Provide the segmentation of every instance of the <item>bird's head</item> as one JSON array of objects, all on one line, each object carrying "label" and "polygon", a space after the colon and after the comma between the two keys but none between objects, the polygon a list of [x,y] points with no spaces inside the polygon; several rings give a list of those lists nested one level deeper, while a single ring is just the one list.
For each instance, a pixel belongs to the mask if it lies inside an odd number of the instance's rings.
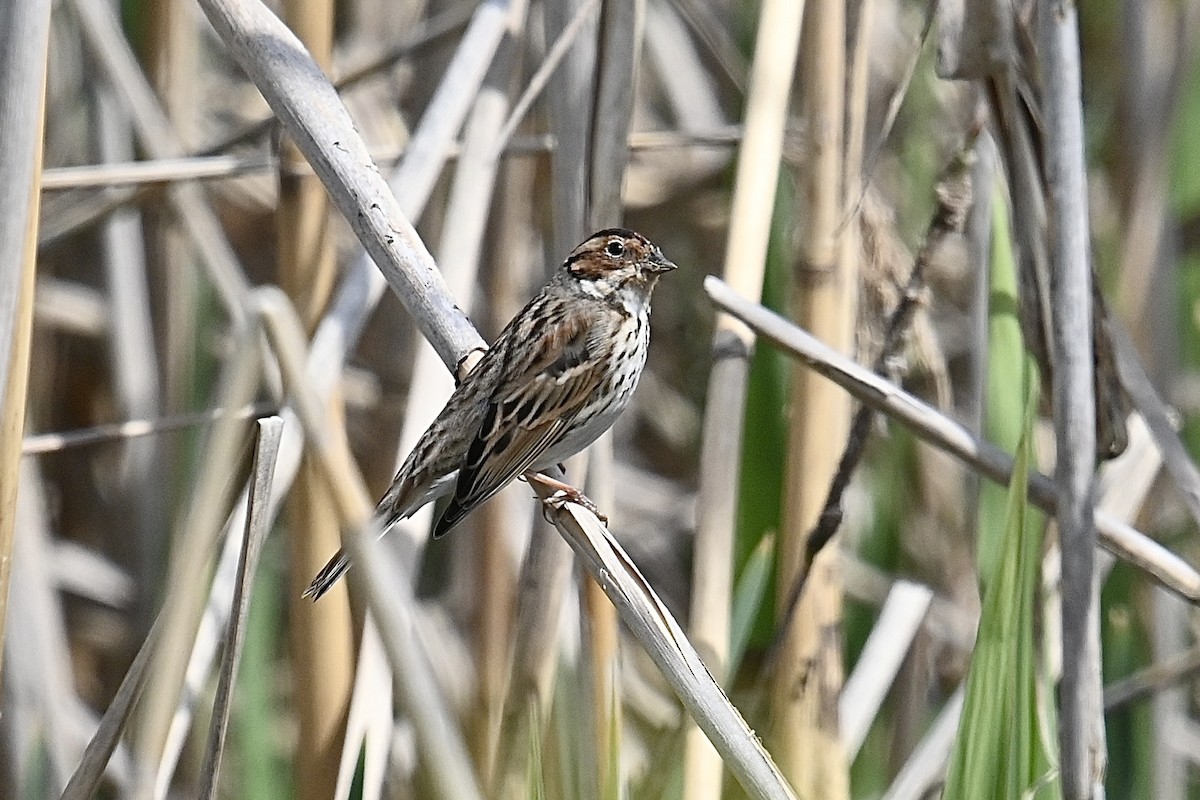
[{"label": "bird's head", "polygon": [[631,300],[636,298],[647,299],[657,280],[661,275],[677,268],[675,264],[665,257],[660,249],[643,236],[628,229],[613,228],[597,232],[573,250],[564,262],[563,271],[569,280],[576,282],[581,290],[587,294],[601,298],[629,295]]}]

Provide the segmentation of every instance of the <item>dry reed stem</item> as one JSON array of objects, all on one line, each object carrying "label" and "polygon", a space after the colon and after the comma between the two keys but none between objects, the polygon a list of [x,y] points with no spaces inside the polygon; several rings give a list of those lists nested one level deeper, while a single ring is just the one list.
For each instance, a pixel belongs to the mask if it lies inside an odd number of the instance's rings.
[{"label": "dry reed stem", "polygon": [[587,24],[599,0],[589,0],[576,9],[570,20],[560,31],[537,69],[531,77],[505,121],[497,138],[497,150],[507,147],[517,127],[521,124],[533,103],[538,99]]},{"label": "dry reed stem", "polygon": [[[479,713],[484,718],[482,740],[478,745],[480,773],[490,781],[497,772],[497,762],[504,708],[511,663],[515,663],[514,642],[521,554],[531,538],[533,519],[526,488],[513,483],[498,495],[499,503],[494,501],[479,510],[485,516],[479,527],[492,533],[476,538],[485,550],[480,559],[488,587],[482,594],[490,600],[479,608],[480,624],[484,631],[478,654],[478,672],[486,700]],[[520,310],[526,302],[526,287],[541,278],[531,274],[540,266],[533,252],[530,196],[536,166],[530,162],[507,162],[494,217],[494,238],[486,287],[492,328],[497,330]],[[502,536],[496,535],[501,524],[504,528]]]},{"label": "dry reed stem", "polygon": [[1158,394],[1129,337],[1113,320],[1109,320],[1110,332],[1123,385],[1127,387],[1133,403],[1144,420],[1163,458],[1166,471],[1178,489],[1182,503],[1196,524],[1200,526],[1200,471],[1189,455],[1172,419],[1172,413]]},{"label": "dry reed stem", "polygon": [[[799,200],[803,209],[796,279],[795,317],[838,352],[849,353],[853,350],[857,271],[843,257],[843,140],[846,55],[844,5],[836,0],[812,0],[808,5],[801,43],[802,104],[809,131],[809,158],[799,178]],[[780,658],[772,679],[772,749],[786,775],[803,795],[838,800],[849,796],[848,768],[838,732],[837,699],[842,685],[841,640],[841,586],[835,554],[816,555],[807,585],[789,625],[781,634]],[[792,588],[807,560],[808,538],[822,509],[849,426],[850,400],[835,387],[806,371],[797,371],[792,379],[788,454],[784,469],[784,492],[776,607],[781,617],[787,613]]]},{"label": "dry reed stem", "polygon": [[[620,624],[617,612],[596,579],[579,570],[580,577],[581,625],[583,652],[579,670],[584,680],[590,711],[585,716],[592,724],[590,735],[580,737],[589,757],[581,767],[595,771],[586,781],[596,788],[596,797],[603,798],[620,796],[620,742],[624,739],[619,660]],[[588,449],[587,496],[600,508],[609,510],[610,523],[620,524],[615,486],[613,436],[609,430]]]},{"label": "dry reed stem", "polygon": [[[450,293],[464,309],[472,308],[478,263],[496,176],[495,131],[509,107],[506,95],[511,72],[514,43],[506,33],[516,12],[510,11],[506,16],[501,38],[493,46],[496,55],[476,84],[469,111],[465,107],[458,119],[466,119],[462,156],[456,165],[438,251],[438,265]],[[425,342],[419,342],[410,385],[421,388],[408,394],[395,461],[397,470],[441,410],[454,387],[454,381],[436,352]],[[417,511],[408,521],[394,530],[395,538],[404,537],[404,545],[410,561],[414,561],[428,537],[433,511],[432,504]],[[407,192],[411,188],[397,177],[391,182],[394,189]],[[464,38],[463,58],[478,59]],[[405,164],[421,166],[422,162],[406,158]],[[447,91],[458,89],[455,83],[445,83]],[[439,139],[435,146],[444,148],[446,141]],[[479,16],[478,20],[489,22],[491,17]],[[472,29],[484,30],[477,21]],[[436,173],[426,170],[427,176],[436,177]],[[452,69],[447,71],[447,81],[453,75]],[[455,131],[446,129],[452,137]]]},{"label": "dry reed stem", "polygon": [[200,800],[215,800],[232,706],[232,696],[243,649],[252,588],[262,547],[270,528],[271,485],[284,422],[277,416],[258,421],[251,473],[247,520],[244,532],[232,602],[233,610],[225,632],[224,653],[214,701],[213,713],[197,795]]},{"label": "dry reed stem", "polygon": [[[306,377],[303,328],[286,296],[275,286],[267,285],[255,289],[249,304],[255,326],[246,341],[254,341],[260,324],[278,363],[285,390],[298,412],[286,407],[280,413],[292,430],[303,424],[323,485],[331,490],[337,513],[331,524],[336,528],[339,520],[349,527],[358,527],[367,519],[371,505],[343,438],[344,426],[336,424],[330,429]],[[207,604],[191,644],[185,674],[186,698],[197,697],[205,681],[217,644],[217,630],[224,627],[230,612],[230,594],[221,592],[221,586],[231,586],[237,559],[236,535],[229,535],[220,557]],[[174,769],[194,712],[194,703],[184,700],[173,710],[158,769],[156,794],[163,795]],[[282,461],[295,467],[299,455],[285,437]],[[171,613],[177,613],[178,598],[183,590],[178,589],[166,601]],[[288,485],[277,474],[274,495],[281,498]],[[233,520],[244,526],[245,498],[240,514],[234,513]],[[244,346],[233,349],[239,356],[252,350]],[[277,504],[272,503],[271,514],[277,510]],[[348,658],[348,644],[342,656]]]},{"label": "dry reed stem", "polygon": [[[160,379],[154,335],[141,212],[133,209],[121,209],[108,218],[102,228],[103,260],[108,300],[107,308],[110,362],[113,371],[114,393],[122,416],[135,418],[156,416],[161,406],[159,392]],[[118,545],[119,560],[132,566],[138,586],[153,587],[160,574],[161,522],[165,515],[166,483],[159,443],[149,439],[126,442],[122,447],[120,470],[122,502],[132,508],[130,531]],[[96,150],[102,162],[132,157],[131,130],[109,89],[98,86],[93,90],[93,112],[96,117]],[[153,616],[147,603],[142,602],[136,611],[134,628],[141,636]]]},{"label": "dry reed stem", "polygon": [[1189,1],[1166,9],[1135,3],[1122,6],[1117,45],[1130,66],[1118,71],[1117,119],[1121,120],[1116,135],[1123,156],[1118,159],[1116,188],[1121,204],[1123,237],[1118,274],[1119,285],[1114,294],[1138,352],[1146,358],[1149,371],[1159,380],[1171,366],[1161,355],[1170,352],[1175,333],[1167,315],[1154,312],[1175,297],[1174,264],[1163,253],[1170,203],[1169,186],[1171,128],[1156,121],[1175,118],[1197,53],[1197,26],[1200,21],[1200,8]]},{"label": "dry reed stem", "polygon": [[158,650],[163,625],[161,613],[149,631],[102,718],[62,796],[62,800],[91,800],[97,791],[105,769],[118,745],[123,734],[131,719],[134,707],[142,693],[149,675],[150,660]]},{"label": "dry reed stem", "polygon": [[[963,652],[969,652],[974,645],[978,623],[978,612],[965,609],[950,599],[934,594],[922,626],[935,638]],[[893,577],[842,548],[840,557],[847,596],[861,602],[882,607],[894,585],[902,579]]]},{"label": "dry reed stem", "polygon": [[[174,527],[173,547],[164,585],[168,587],[160,613],[163,643],[151,669],[145,700],[139,708],[139,723],[135,745],[142,770],[135,778],[135,797],[164,797],[174,764],[166,748],[168,733],[179,702],[189,660],[207,594],[209,571],[233,490],[229,475],[239,474],[245,427],[241,422],[229,418],[217,424],[206,439],[202,461],[188,505]],[[253,401],[260,386],[261,360],[254,329],[247,327],[238,332],[232,357],[225,361],[216,393],[217,406],[229,408],[243,407]]]},{"label": "dry reed stem", "polygon": [[[628,157],[628,146],[644,28],[645,0],[623,3],[607,3],[601,9],[594,120],[590,150],[590,227],[596,230],[619,226],[624,222],[622,195]],[[617,611],[593,578],[583,574],[581,615],[585,657],[579,671],[589,687],[591,735],[581,737],[585,757],[581,768],[594,771],[583,780],[601,798],[621,796],[620,743],[623,739],[619,676],[619,621]],[[591,498],[600,508],[617,509],[613,470],[614,460],[612,433],[608,432],[589,449],[588,491]]]},{"label": "dry reed stem", "polygon": [[[571,551],[552,527],[536,517],[517,587],[516,616],[512,648],[513,660],[500,723],[499,743],[488,796],[500,800],[519,800],[529,796],[529,744],[533,736],[540,741],[550,712],[555,667],[558,651],[559,618],[564,604],[563,600],[571,575]],[[572,465],[580,463],[577,456]]]},{"label": "dry reed stem", "polygon": [[847,679],[839,700],[840,735],[848,763],[853,762],[897,675],[907,654],[922,626],[933,597],[933,592],[927,587],[905,581],[896,581],[890,590],[874,626],[864,645],[854,670]]},{"label": "dry reed stem", "polygon": [[60,563],[50,531],[50,517],[40,466],[32,460],[22,461],[15,514],[17,522],[11,556],[19,568],[10,573],[7,632],[4,642],[6,657],[2,688],[10,732],[8,761],[12,770],[0,785],[9,787],[14,797],[33,796],[38,779],[44,783],[46,794],[60,795],[78,762],[87,733],[78,738],[78,699],[71,670],[70,645],[56,570]]},{"label": "dry reed stem", "polygon": [[956,738],[965,698],[964,688],[960,686],[942,709],[902,769],[883,796],[882,800],[922,800],[944,780],[947,762]]},{"label": "dry reed stem", "polygon": [[[185,151],[140,67],[121,29],[115,9],[98,0],[71,0],[71,7],[79,18],[89,47],[126,106],[140,145],[153,158],[172,158],[182,156]],[[188,184],[173,186],[168,196],[174,206],[178,221],[191,237],[209,272],[209,276],[234,324],[245,324],[246,311],[242,304],[249,288],[243,272],[216,216],[198,187]]]},{"label": "dry reed stem", "polygon": [[[481,341],[445,290],[431,259],[379,175],[372,169],[365,148],[333,90],[288,30],[256,3],[225,3],[213,0],[204,7],[228,43],[267,96],[328,187],[346,217],[379,262],[387,267],[394,286],[415,314],[421,328],[443,357],[453,363]],[[488,21],[496,18],[496,3],[482,5],[461,49],[471,57],[463,63],[484,64],[446,74],[452,106],[435,98],[430,108],[424,148],[417,146],[421,132],[412,140],[406,161],[424,175],[425,192],[405,194],[410,207],[422,207],[447,147],[471,98],[471,69],[481,74],[490,59]],[[430,756],[428,763],[437,784],[445,786],[449,797],[470,797],[474,792],[465,756],[449,733],[427,679],[407,672],[425,664],[402,651],[402,638],[385,631],[391,657],[401,667],[396,674],[401,696],[413,713],[420,741]],[[328,397],[339,365],[361,329],[362,321],[378,296],[382,281],[372,290],[372,276],[379,277],[367,261],[367,270],[354,269],[317,332],[308,371],[320,395]],[[297,464],[281,459],[279,479],[285,485],[294,477]],[[290,424],[285,446],[297,444],[297,428]],[[370,594],[374,608],[385,602],[378,591]]]},{"label": "dry reed stem", "polygon": [[[702,444],[689,633],[717,682],[723,685],[728,678],[733,550],[739,471],[729,465],[739,464],[752,333],[729,315],[720,314],[712,344],[713,364],[709,378]],[[724,265],[724,278],[746,296],[760,298],[794,67],[797,55],[804,3],[781,0],[766,0],[761,9],[745,112],[745,134],[739,155]],[[698,728],[688,727],[684,760],[684,797],[688,800],[714,800],[720,797],[723,766],[715,750]]]},{"label": "dry reed stem", "polygon": [[[395,692],[412,723],[433,783],[441,788],[447,797],[474,796],[474,780],[462,740],[440,691],[423,646],[413,644],[417,608],[408,576],[408,564],[400,565],[401,575],[389,584],[380,583],[377,572],[361,577],[352,572],[350,586],[373,612],[391,666]],[[305,353],[303,331],[289,303],[275,287],[259,288],[259,312],[279,362],[284,385],[297,411],[285,410],[283,416],[302,428],[313,458],[336,506],[343,529],[358,541],[372,521],[372,505],[344,437],[345,426],[320,413],[321,404],[303,366],[313,362]],[[375,735],[365,745],[374,752],[386,751],[390,737],[390,705],[380,708],[382,693],[364,699],[375,711],[356,730]],[[378,650],[364,634],[361,668],[360,673],[374,683],[386,677],[386,669],[379,663]],[[358,740],[347,736],[343,743],[338,785],[348,786],[357,766]],[[364,791],[378,793],[382,764],[374,763],[375,785],[364,785]],[[377,548],[373,542],[357,543],[357,548]],[[416,652],[400,652],[403,646]],[[372,625],[368,616],[364,630]],[[386,732],[382,723],[389,721]]]},{"label": "dry reed stem", "polygon": [[[295,703],[299,729],[294,765],[298,799],[323,800],[331,796],[338,780],[354,672],[354,632],[347,593],[339,590],[318,607],[300,597],[311,575],[317,572],[340,545],[341,515],[318,460],[322,455],[306,452],[300,466],[300,479],[288,498],[288,617],[291,627],[291,660],[296,682]],[[299,174],[297,168],[307,164],[298,147],[286,136],[280,147],[279,197],[276,211],[277,271],[279,284],[290,298],[305,332],[312,333],[327,307],[337,273],[327,196],[317,176]],[[289,0],[284,6],[284,18],[325,73],[332,65],[334,7],[328,0]],[[323,409],[330,430],[345,430],[339,391],[335,390]]]},{"label": "dry reed stem", "polygon": [[[550,527],[540,520],[535,522],[517,590],[517,608],[513,664],[501,722],[500,743],[491,785],[495,797],[514,800],[528,796],[529,767],[526,746],[534,736],[541,742],[551,708],[558,657],[558,622],[571,574],[572,554]],[[590,149],[596,56],[596,0],[558,0],[545,5],[545,38],[556,42],[522,94],[524,98],[533,96],[540,81],[546,81],[546,103],[550,132],[557,143],[550,160],[550,193],[553,229],[551,240],[553,258],[560,258],[585,237],[588,220]],[[576,456],[568,466],[574,476],[585,462],[585,456]],[[520,101],[509,120],[517,117]],[[562,61],[551,68],[560,53]]]},{"label": "dry reed stem", "polygon": [[796,798],[795,794],[759,740],[715,682],[687,637],[632,561],[607,530],[592,513],[557,494],[555,485],[543,482],[539,476],[531,476],[530,485],[542,500],[545,512],[593,575],[604,577],[599,582],[634,635],[645,648],[686,708],[725,759],[731,771],[751,798]]},{"label": "dry reed stem", "polygon": [[[291,34],[258,3],[207,0],[202,4],[223,38],[256,82],[325,183],[343,213],[416,318],[419,327],[447,363],[454,364],[482,342],[447,292],[429,255],[389,189],[371,167],[365,147],[329,84]],[[504,17],[501,6],[491,1],[480,7],[459,49],[463,56],[452,64],[431,104],[395,179],[405,189],[405,208],[420,211],[469,104],[498,41]],[[366,582],[396,674],[397,690],[411,717],[435,784],[442,787],[448,797],[470,797],[477,794],[462,744],[449,723],[424,659],[405,650],[405,633],[396,633],[396,624],[411,628],[411,614],[382,592],[382,579],[352,578],[352,583]],[[327,398],[342,362],[384,285],[368,261],[359,261],[350,271],[314,339],[307,370],[319,395]],[[293,478],[297,463],[280,460],[280,478],[285,484]],[[296,429],[290,425],[289,440],[296,443]],[[399,599],[411,598],[411,589]]]},{"label": "dry reed stem", "polygon": [[[902,423],[921,439],[953,455],[981,474],[1003,485],[1011,479],[1012,457],[972,434],[960,425],[905,391],[834,351],[801,329],[767,309],[740,298],[714,276],[705,281],[705,288],[715,305],[745,321],[761,337],[778,345],[801,360],[806,366],[840,386],[859,400]],[[1194,604],[1200,604],[1200,573],[1179,557],[1126,523],[1103,511],[1098,511],[1095,516],[1101,544],[1110,552],[1140,569],[1165,588]],[[1028,491],[1031,503],[1052,515],[1055,505],[1053,482],[1044,474],[1033,472],[1030,476]]]},{"label": "dry reed stem", "polygon": [[1056,449],[1056,515],[1063,558],[1061,575],[1063,671],[1059,686],[1059,759],[1064,800],[1086,800],[1103,795],[1103,777],[1107,760],[1101,690],[1098,639],[1098,596],[1094,590],[1096,533],[1094,519],[1094,466],[1096,450],[1096,406],[1093,341],[1093,312],[1091,247],[1082,116],[1080,51],[1074,3],[1069,0],[1049,0],[1040,6],[1037,26],[1045,104],[1045,164],[1048,201],[1052,312],[1052,384]]},{"label": "dry reed stem", "polygon": [[1125,677],[1105,687],[1104,702],[1106,713],[1114,712],[1129,705],[1149,698],[1158,692],[1183,682],[1194,680],[1200,673],[1200,647],[1193,647],[1166,660],[1154,663]]},{"label": "dry reed stem", "polygon": [[348,797],[359,770],[360,754],[362,763],[362,800],[381,800],[387,775],[395,724],[393,717],[393,677],[379,632],[372,616],[367,615],[364,623],[353,682],[353,687],[335,790],[333,798]]},{"label": "dry reed stem", "polygon": [[0,324],[4,327],[0,339],[0,445],[0,646],[3,642],[9,590],[14,519],[29,370],[38,215],[38,177],[41,171],[45,100],[46,58],[48,44],[50,3],[42,2],[8,4],[0,12],[0,119],[0,130],[6,131],[6,145],[0,149]]},{"label": "dry reed stem", "polygon": [[[257,0],[202,0],[201,6],[231,52],[253,80],[318,174],[340,211],[415,318],[419,328],[446,363],[455,363],[481,343],[477,333],[449,295],[432,259],[397,200],[374,167],[366,149],[337,93],[291,32]],[[439,154],[419,150],[414,136],[406,161],[441,164]],[[489,2],[481,6],[477,16],[494,5]],[[354,272],[369,275],[356,265]]]},{"label": "dry reed stem", "polygon": [[[182,157],[48,168],[43,172],[41,189],[44,193],[97,188],[118,189],[122,187],[188,181],[218,180],[280,169],[279,160],[269,155],[197,155]],[[705,148],[735,146],[741,141],[741,128],[736,125],[712,125],[687,131],[636,131],[630,133],[627,146],[630,151],[654,151],[684,148]],[[500,155],[506,158],[532,157],[551,152],[555,143],[547,134],[511,135]],[[394,165],[401,160],[408,149],[384,146],[370,150],[372,159],[381,165]],[[457,141],[450,143],[444,157],[448,162],[461,158],[461,147]],[[289,174],[316,174],[305,161],[289,167]],[[112,213],[126,203],[115,203],[107,212]],[[40,241],[38,246],[48,246],[47,241]]]},{"label": "dry reed stem", "polygon": [[375,540],[381,533],[376,519],[363,528],[353,529],[346,539],[346,546],[357,567],[348,574],[352,592],[361,592],[376,621],[386,653],[393,669],[396,695],[412,724],[417,746],[434,795],[445,800],[482,800],[483,796],[471,767],[468,751],[451,710],[447,707],[416,629],[416,610],[412,583],[406,565],[388,556]]},{"label": "dry reed stem", "polygon": [[[199,72],[193,60],[197,27],[192,23],[191,4],[183,0],[151,4],[149,40],[171,42],[163,50],[164,63],[159,63],[158,50],[151,53],[153,76],[168,115],[178,134],[189,134],[196,103],[189,93],[190,82]],[[406,56],[415,56],[453,34],[465,25],[473,9],[464,4],[450,9],[409,31],[405,38],[382,54],[348,70],[335,84],[339,90],[352,89],[366,78],[375,76]],[[67,202],[47,204],[46,223],[39,235],[39,247],[49,247],[93,224],[116,209],[143,199],[145,195],[141,190],[72,197]],[[269,134],[275,121],[274,115],[269,113],[197,151],[189,158],[222,160],[216,154]],[[259,158],[246,159],[263,170],[276,169],[275,160]],[[63,166],[61,174],[68,177],[75,168]],[[90,184],[68,183],[64,188],[79,188]],[[142,174],[142,168],[130,165],[134,175]],[[127,177],[124,182],[136,184],[138,180]],[[174,12],[178,9],[184,13],[157,14],[164,11]],[[243,159],[234,158],[235,163],[243,163]]]},{"label": "dry reed stem", "polygon": [[517,532],[530,530],[532,520],[526,513],[529,505],[524,486],[511,485],[478,510],[480,535],[475,536],[478,602],[475,607],[475,628],[478,632],[475,644],[475,666],[478,688],[469,729],[473,756],[479,774],[490,780],[495,773],[510,666],[513,660],[514,622],[517,592],[517,556],[513,551]]},{"label": "dry reed stem", "polygon": [[[150,265],[187,268],[165,268],[162,289],[163,307],[171,310],[164,317],[157,345],[162,357],[162,407],[175,412],[193,409],[194,398],[201,393],[196,358],[202,326],[202,276],[196,266],[198,248],[188,241],[188,234],[165,212],[143,215],[151,256]],[[202,30],[191,0],[165,0],[148,4],[145,66],[171,128],[183,146],[193,145],[199,122],[199,51]],[[60,218],[64,223],[42,233],[42,246],[56,237],[65,237],[81,228],[70,226],[72,218],[81,225],[104,217],[86,212],[88,205],[118,213],[123,206],[111,205],[122,196],[137,200],[141,192],[110,189],[100,194],[79,193],[67,199],[76,200]],[[159,451],[168,483],[181,485],[184,473],[180,465],[187,463],[186,446],[181,439],[168,439]],[[166,558],[168,542],[161,539],[148,557],[160,561]],[[49,208],[54,198],[44,198]]]},{"label": "dry reed stem", "polygon": [[736,88],[740,94],[747,94],[748,78],[750,69],[737,43],[709,4],[695,0],[675,0],[674,5],[678,8],[681,18],[693,31],[698,39],[710,53],[728,82]]},{"label": "dry reed stem", "polygon": [[[508,10],[506,29],[464,125],[460,157],[456,163],[438,249],[439,262],[451,291],[465,308],[472,307],[500,165],[496,143],[511,104],[508,96],[518,68],[526,11],[525,2],[514,2]],[[484,550],[474,571],[471,595],[482,618],[479,646],[475,650],[479,691],[469,731],[477,775],[491,776],[507,675],[513,597],[515,593],[515,567],[506,552],[512,524],[518,519],[510,494],[487,505],[486,516],[480,518],[479,546]],[[430,421],[435,417],[451,387],[450,376],[429,347],[421,345],[411,385],[424,387],[423,391],[410,393],[397,461],[402,460]],[[432,506],[406,527],[414,554],[428,532]]]},{"label": "dry reed stem", "polygon": [[644,26],[645,0],[633,0],[629,2],[605,4],[601,12],[600,49],[598,55],[595,122],[592,129],[590,183],[591,204],[590,227],[599,230],[619,224],[623,216],[622,192],[628,155],[628,144],[634,107],[635,85],[639,67]]},{"label": "dry reed stem", "polygon": [[[284,390],[294,405],[280,411],[287,427],[303,426],[324,487],[331,491],[338,514],[333,524],[341,522],[349,527],[361,526],[369,515],[371,504],[344,439],[344,426],[326,419],[306,377],[303,328],[286,296],[274,285],[256,288],[251,302],[255,322],[261,326],[278,364]],[[217,567],[201,627],[192,646],[187,671],[187,697],[198,696],[206,679],[216,646],[216,636],[205,632],[224,627],[229,616],[231,592],[222,592],[221,586],[232,586],[238,553],[236,529],[231,527]],[[193,709],[183,703],[172,720],[166,755],[160,775],[168,775],[173,770]],[[288,486],[276,474],[275,498]],[[287,462],[289,448],[285,437],[282,460]],[[299,459],[293,449],[290,457],[293,464]],[[271,503],[270,514],[277,510],[278,503]],[[245,525],[243,513],[239,522]]]}]

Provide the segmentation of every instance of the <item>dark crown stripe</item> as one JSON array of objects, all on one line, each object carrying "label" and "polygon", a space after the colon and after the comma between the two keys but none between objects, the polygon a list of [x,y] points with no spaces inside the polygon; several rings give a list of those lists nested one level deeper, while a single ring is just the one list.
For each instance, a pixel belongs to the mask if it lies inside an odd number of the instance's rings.
[{"label": "dark crown stripe", "polygon": [[622,228],[609,228],[597,232],[590,237],[588,241],[599,238],[605,238],[611,236],[619,236],[634,239],[641,241],[646,241],[644,237],[637,233],[631,230]]},{"label": "dark crown stripe", "polygon": [[[577,247],[577,251],[582,245],[594,240],[607,238],[613,236],[619,236],[625,238],[633,239],[644,243],[648,245],[649,241],[643,236],[629,229],[615,227],[602,230],[595,233]],[[570,256],[564,261],[563,266],[568,268],[574,263],[589,254],[589,251],[578,252]]]}]

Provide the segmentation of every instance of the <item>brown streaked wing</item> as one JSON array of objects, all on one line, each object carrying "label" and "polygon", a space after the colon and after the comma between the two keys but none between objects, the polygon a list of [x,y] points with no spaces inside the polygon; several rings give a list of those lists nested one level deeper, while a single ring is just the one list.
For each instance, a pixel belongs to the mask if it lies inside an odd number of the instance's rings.
[{"label": "brown streaked wing", "polygon": [[603,370],[595,368],[593,352],[604,343],[607,317],[575,314],[541,332],[540,339],[534,347],[514,349],[513,355],[528,353],[527,364],[513,363],[511,356],[505,372],[516,373],[498,386],[490,401],[483,423],[469,447],[466,461],[460,470],[452,500],[439,519],[434,532],[435,538],[441,536],[475,508],[533,465],[540,455],[560,439],[603,378]]}]

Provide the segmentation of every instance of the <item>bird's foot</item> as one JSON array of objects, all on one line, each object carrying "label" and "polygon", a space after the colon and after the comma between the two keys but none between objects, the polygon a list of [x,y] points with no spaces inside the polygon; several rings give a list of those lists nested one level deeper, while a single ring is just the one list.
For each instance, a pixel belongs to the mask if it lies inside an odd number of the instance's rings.
[{"label": "bird's foot", "polygon": [[559,507],[563,504],[568,502],[582,506],[607,526],[608,517],[600,511],[599,507],[576,487],[548,476],[543,473],[539,473],[539,481],[554,490],[554,493],[543,501],[548,507]]}]

